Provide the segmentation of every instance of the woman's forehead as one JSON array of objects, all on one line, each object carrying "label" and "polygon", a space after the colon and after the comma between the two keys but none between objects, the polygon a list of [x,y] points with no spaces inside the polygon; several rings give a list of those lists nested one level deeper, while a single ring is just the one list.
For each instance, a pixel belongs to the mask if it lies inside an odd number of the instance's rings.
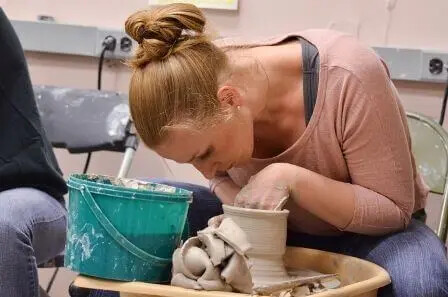
[{"label": "woman's forehead", "polygon": [[203,147],[208,145],[209,143],[210,136],[208,131],[199,131],[195,129],[184,127],[172,127],[167,129],[166,134],[163,141],[153,149],[161,156],[175,161],[181,163],[186,163],[201,151]]}]

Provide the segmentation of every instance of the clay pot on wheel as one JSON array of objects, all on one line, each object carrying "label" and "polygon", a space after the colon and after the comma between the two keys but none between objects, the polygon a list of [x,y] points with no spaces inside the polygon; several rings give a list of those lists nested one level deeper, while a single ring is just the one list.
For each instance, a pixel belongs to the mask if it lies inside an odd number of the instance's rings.
[{"label": "clay pot on wheel", "polygon": [[264,210],[241,208],[225,205],[223,205],[224,215],[225,218],[231,218],[246,234],[249,242],[252,248],[245,253],[249,260],[251,266],[250,270],[254,287],[268,286],[274,284],[290,280],[291,278],[286,271],[283,259],[286,249],[287,225],[288,210]]}]

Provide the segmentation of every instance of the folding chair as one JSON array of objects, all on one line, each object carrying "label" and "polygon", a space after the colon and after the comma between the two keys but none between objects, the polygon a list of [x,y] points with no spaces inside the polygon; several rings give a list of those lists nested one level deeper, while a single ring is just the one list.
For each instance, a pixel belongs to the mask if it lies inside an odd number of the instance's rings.
[{"label": "folding chair", "polygon": [[436,232],[439,238],[445,243],[447,236],[448,210],[448,133],[435,121],[425,116],[415,113],[408,112],[407,116],[412,142],[412,149],[416,159],[417,167],[427,185],[429,186],[432,193],[442,195],[442,208],[438,226]]}]

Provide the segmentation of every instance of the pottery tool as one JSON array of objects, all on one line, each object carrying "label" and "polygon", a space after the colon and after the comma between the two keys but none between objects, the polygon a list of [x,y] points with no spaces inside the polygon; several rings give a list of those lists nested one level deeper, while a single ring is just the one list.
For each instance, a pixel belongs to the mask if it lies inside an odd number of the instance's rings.
[{"label": "pottery tool", "polygon": [[287,202],[289,198],[289,196],[285,196],[285,198],[284,196],[273,210],[276,211],[281,211],[283,209]]}]

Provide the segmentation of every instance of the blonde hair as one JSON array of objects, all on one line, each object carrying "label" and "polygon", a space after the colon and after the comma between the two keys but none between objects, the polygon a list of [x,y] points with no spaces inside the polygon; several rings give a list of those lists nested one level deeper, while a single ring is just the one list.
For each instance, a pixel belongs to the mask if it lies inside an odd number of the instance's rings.
[{"label": "blonde hair", "polygon": [[172,4],[153,9],[136,12],[127,19],[125,26],[126,32],[139,44],[134,56],[128,63],[133,69],[129,91],[130,109],[137,130],[144,143],[150,147],[157,145],[163,140],[165,128],[174,125],[192,125],[199,128],[221,120],[229,113],[220,106],[217,96],[219,73],[227,68],[228,61],[224,52],[214,44],[204,32],[206,21],[204,15],[196,6],[189,4]]}]

